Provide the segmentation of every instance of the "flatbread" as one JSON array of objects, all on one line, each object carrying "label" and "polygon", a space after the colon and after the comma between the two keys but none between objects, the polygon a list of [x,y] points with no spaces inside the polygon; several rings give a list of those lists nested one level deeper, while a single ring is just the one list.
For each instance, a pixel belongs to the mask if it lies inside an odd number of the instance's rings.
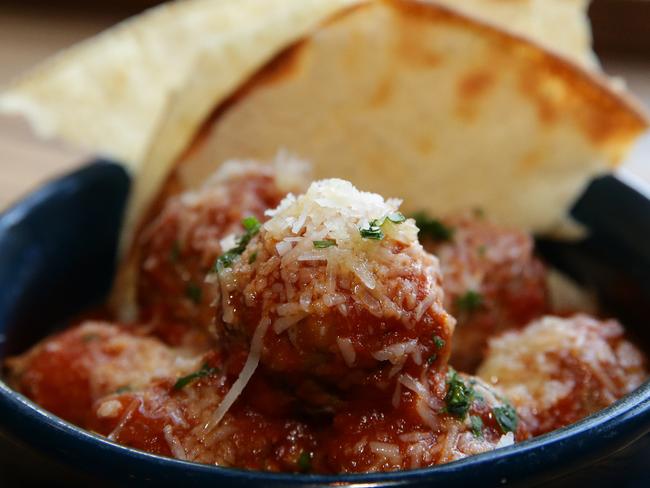
[{"label": "flatbread", "polygon": [[621,162],[633,140],[647,127],[646,119],[633,103],[619,95],[606,81],[533,44],[430,2],[397,0],[364,5],[326,25],[279,56],[215,111],[176,170],[181,186],[194,187],[222,161],[242,156],[268,160],[282,147],[314,163],[316,178],[337,177],[351,180],[358,188],[404,199],[406,211],[424,210],[436,216],[479,206],[497,221],[535,232],[549,232],[563,221],[568,207],[592,176],[606,171]]},{"label": "flatbread", "polygon": [[[326,19],[364,1],[360,0],[188,0],[166,3],[62,53],[16,82],[0,98],[0,112],[24,114],[41,136],[55,136],[82,147],[122,162],[137,175],[122,242],[128,245],[137,222],[141,219],[178,156],[192,139],[198,127],[211,110],[280,50],[304,35]],[[585,16],[586,0],[439,0],[444,4],[535,40],[586,65],[593,65],[588,24]]]},{"label": "flatbread", "polygon": [[[137,172],[150,151],[150,147],[162,121],[177,102],[184,107],[192,107],[199,95],[188,91],[187,84],[199,76],[210,81],[211,92],[202,94],[200,104],[209,106],[227,95],[278,51],[305,34],[324,19],[359,0],[188,0],[167,3],[147,11],[61,53],[16,81],[0,97],[0,112],[24,114],[42,137],[58,137],[86,149],[116,159]],[[186,116],[179,131],[191,128],[191,117]],[[201,120],[201,109],[195,115]]]},{"label": "flatbread", "polygon": [[437,0],[436,2],[494,25],[512,33],[529,39],[552,51],[573,61],[588,69],[599,70],[599,64],[592,48],[591,29],[587,13],[590,0]]}]

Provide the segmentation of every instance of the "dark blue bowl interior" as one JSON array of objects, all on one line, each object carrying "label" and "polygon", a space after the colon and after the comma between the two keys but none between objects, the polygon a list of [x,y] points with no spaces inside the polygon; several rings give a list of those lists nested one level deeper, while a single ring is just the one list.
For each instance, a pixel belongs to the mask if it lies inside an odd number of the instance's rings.
[{"label": "dark blue bowl interior", "polygon": [[[553,480],[554,486],[573,486],[581,480],[597,487],[615,480],[618,485],[640,486],[650,480],[647,464],[650,426],[650,385],[646,385],[613,406],[577,424],[526,443],[430,469],[397,473],[341,477],[280,475],[234,470],[186,463],[153,456],[116,445],[66,423],[39,408],[0,382],[0,480],[38,481],[64,485],[140,484],[163,485],[183,483],[252,486],[314,485],[337,482],[360,483],[376,485],[461,486],[531,486]],[[0,362],[9,355],[19,353],[79,313],[102,302],[113,278],[120,229],[131,180],[121,166],[105,161],[99,161],[51,183],[8,210],[0,218]],[[547,261],[597,291],[608,312],[622,319],[639,344],[650,351],[650,331],[646,326],[647,306],[650,302],[650,202],[645,196],[610,176],[594,181],[573,209],[573,215],[591,229],[589,237],[575,244],[538,238],[538,250]]]},{"label": "dark blue bowl interior", "polygon": [[89,306],[100,303],[110,288],[114,271],[119,234],[131,180],[122,167],[104,161],[99,161],[47,185],[5,212],[0,220],[0,321],[3,327],[0,343],[0,358],[23,351],[50,330]]}]

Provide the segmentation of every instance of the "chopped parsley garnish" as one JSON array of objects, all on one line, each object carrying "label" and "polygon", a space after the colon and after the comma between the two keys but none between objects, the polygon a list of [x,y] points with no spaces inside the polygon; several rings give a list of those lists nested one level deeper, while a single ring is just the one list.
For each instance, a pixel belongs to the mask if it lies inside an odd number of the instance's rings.
[{"label": "chopped parsley garnish", "polygon": [[473,435],[478,438],[480,438],[484,435],[482,434],[483,424],[482,419],[478,416],[471,415],[469,418]]},{"label": "chopped parsley garnish", "polygon": [[298,467],[301,472],[307,472],[311,471],[312,465],[312,459],[310,453],[307,451],[303,451],[300,455],[297,462]]},{"label": "chopped parsley garnish", "polygon": [[179,390],[183,388],[192,382],[197,379],[217,373],[219,369],[211,367],[206,363],[202,367],[200,370],[194,372],[182,377],[178,378],[176,382],[173,386],[174,390]]},{"label": "chopped parsley garnish", "polygon": [[477,248],[477,252],[479,256],[483,256],[486,254],[487,250],[487,246],[485,245],[481,245]]},{"label": "chopped parsley garnish", "polygon": [[175,240],[172,245],[169,256],[170,260],[174,263],[178,262],[181,252],[180,244],[178,240]]},{"label": "chopped parsley garnish", "polygon": [[242,220],[242,224],[244,228],[247,233],[251,234],[251,237],[255,235],[259,232],[261,225],[257,218],[253,216],[249,216]]},{"label": "chopped parsley garnish", "polygon": [[361,237],[366,239],[381,240],[385,237],[382,227],[387,220],[394,224],[400,224],[406,221],[406,217],[400,212],[393,212],[381,218],[370,221],[367,227],[359,229]]},{"label": "chopped parsley garnish", "polygon": [[399,224],[402,223],[406,221],[406,217],[400,212],[393,212],[395,213],[388,214],[386,217],[389,221],[395,224]]},{"label": "chopped parsley garnish", "polygon": [[120,394],[128,392],[130,392],[132,389],[130,385],[124,385],[119,387],[115,390],[116,395],[117,394]]},{"label": "chopped parsley garnish", "polygon": [[219,271],[225,268],[231,267],[237,257],[241,255],[245,250],[246,247],[253,237],[258,234],[262,224],[253,216],[251,216],[243,219],[241,223],[245,230],[244,234],[237,238],[236,247],[233,248],[227,251],[217,259],[213,268],[213,271]]},{"label": "chopped parsley garnish", "polygon": [[419,229],[419,233],[420,237],[430,238],[434,241],[448,241],[452,240],[454,233],[454,229],[446,225],[439,220],[430,217],[424,212],[418,212],[412,216],[416,220],[416,224]]},{"label": "chopped parsley garnish", "polygon": [[476,310],[482,306],[484,302],[483,295],[478,292],[473,290],[469,290],[464,294],[460,296],[456,299],[456,305],[458,309],[464,311],[471,312]]},{"label": "chopped parsley garnish", "polygon": [[194,303],[198,305],[201,301],[202,295],[202,290],[200,286],[191,282],[186,285],[185,293],[186,297],[190,299]]},{"label": "chopped parsley garnish", "polygon": [[376,219],[370,222],[370,226],[382,227],[385,223],[387,219],[389,222],[396,224],[400,224],[406,221],[406,217],[400,212],[393,212],[379,219]]},{"label": "chopped parsley garnish", "polygon": [[473,391],[470,387],[468,387],[458,375],[456,371],[451,368],[450,369],[447,381],[449,387],[445,397],[446,411],[447,412],[461,419],[465,417],[472,403]]},{"label": "chopped parsley garnish", "polygon": [[434,363],[438,357],[439,356],[435,353],[433,353],[427,360],[427,364],[430,365]]},{"label": "chopped parsley garnish", "polygon": [[255,251],[249,256],[248,263],[249,265],[254,263],[256,261],[258,253]]},{"label": "chopped parsley garnish", "polygon": [[498,424],[503,433],[505,434],[509,432],[515,432],[517,428],[518,420],[517,414],[514,408],[511,405],[507,404],[502,407],[497,407],[493,409],[493,413]]},{"label": "chopped parsley garnish", "polygon": [[384,234],[380,227],[372,225],[372,222],[368,228],[361,228],[359,229],[361,237],[365,239],[381,240],[384,238]]},{"label": "chopped parsley garnish", "polygon": [[319,240],[313,241],[313,247],[319,249],[323,249],[328,248],[333,246],[337,246],[337,244],[335,240],[327,239],[323,240]]},{"label": "chopped parsley garnish", "polygon": [[445,340],[440,337],[441,336],[435,335],[433,336],[434,346],[435,344],[436,348],[441,349],[445,346]]},{"label": "chopped parsley garnish", "polygon": [[237,252],[235,247],[235,249],[230,250],[225,253],[218,258],[214,267],[215,272],[225,268],[231,267],[235,260],[241,253]]}]

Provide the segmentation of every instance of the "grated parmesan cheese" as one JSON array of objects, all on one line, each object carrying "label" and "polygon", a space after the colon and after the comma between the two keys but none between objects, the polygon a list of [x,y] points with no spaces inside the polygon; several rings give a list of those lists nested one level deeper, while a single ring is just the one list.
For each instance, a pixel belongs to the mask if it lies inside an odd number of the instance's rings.
[{"label": "grated parmesan cheese", "polygon": [[396,465],[401,464],[402,458],[400,451],[399,445],[390,443],[371,441],[369,444],[370,450],[374,453],[384,457],[392,463]]},{"label": "grated parmesan cheese", "polygon": [[122,405],[120,401],[116,400],[108,400],[101,403],[97,410],[97,416],[100,418],[114,418],[120,413],[122,409]]},{"label": "grated parmesan cheese", "polygon": [[171,451],[175,458],[183,460],[187,460],[187,456],[184,448],[181,443],[177,437],[172,434],[172,425],[164,425],[163,431],[164,437]]},{"label": "grated parmesan cheese", "polygon": [[404,361],[405,357],[414,352],[417,348],[418,341],[414,339],[409,341],[400,343],[396,343],[386,347],[372,354],[374,358],[380,361],[389,361],[394,365],[399,364]]},{"label": "grated parmesan cheese", "polygon": [[356,357],[356,353],[352,341],[348,338],[337,338],[337,343],[343,357],[348,367],[352,367],[354,365]]},{"label": "grated parmesan cheese", "polygon": [[508,432],[500,438],[498,442],[495,447],[496,449],[509,446],[514,444],[514,435],[512,432]]},{"label": "grated parmesan cheese", "polygon": [[232,386],[219,405],[210,421],[205,426],[205,431],[209,433],[216,427],[230,408],[241,394],[254,373],[259,363],[261,353],[263,345],[263,340],[270,324],[268,319],[263,319],[258,325],[254,334],[247,359],[237,379]]},{"label": "grated parmesan cheese", "polygon": [[516,407],[531,432],[540,433],[564,425],[568,421],[558,411],[557,406],[567,398],[573,398],[572,414],[576,420],[608,405],[642,383],[646,375],[640,354],[627,353],[628,361],[621,362],[615,351],[622,346],[636,350],[630,343],[624,340],[622,327],[616,321],[599,321],[583,314],[568,318],[547,316],[533,322],[522,330],[507,332],[491,340],[486,358],[478,371],[479,376],[499,386]]}]

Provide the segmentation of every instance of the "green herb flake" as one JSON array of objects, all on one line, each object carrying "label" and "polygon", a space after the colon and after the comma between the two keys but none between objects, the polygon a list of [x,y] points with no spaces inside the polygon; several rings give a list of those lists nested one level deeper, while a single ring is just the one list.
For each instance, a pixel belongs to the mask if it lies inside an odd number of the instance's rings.
[{"label": "green herb flake", "polygon": [[191,300],[195,304],[200,304],[202,297],[202,290],[200,286],[191,282],[186,285],[185,293],[186,297]]},{"label": "green herb flake", "polygon": [[304,473],[311,471],[312,467],[312,458],[311,454],[307,451],[303,451],[298,458],[297,463],[299,470]]},{"label": "green herb flake", "polygon": [[451,368],[447,380],[449,387],[445,398],[446,408],[446,412],[452,414],[460,419],[464,419],[472,403],[473,391],[470,387],[468,387],[458,375],[456,371]]},{"label": "green herb flake", "polygon": [[493,412],[494,416],[502,432],[505,434],[509,432],[515,432],[517,428],[518,421],[518,417],[516,411],[511,405],[507,404],[505,406],[493,408]]},{"label": "green herb flake", "polygon": [[247,233],[254,235],[258,234],[261,227],[261,224],[256,217],[250,216],[243,219],[241,223]]},{"label": "green herb flake", "polygon": [[323,240],[319,240],[313,241],[313,247],[319,249],[323,249],[328,248],[333,246],[337,246],[337,244],[335,240],[327,239]]},{"label": "green herb flake", "polygon": [[464,294],[460,296],[456,299],[456,305],[458,309],[463,311],[472,312],[478,309],[483,305],[484,301],[483,295],[478,292],[473,290],[469,290]]},{"label": "green herb flake", "polygon": [[361,228],[359,229],[361,237],[365,239],[382,240],[385,236],[385,235],[381,227],[388,221],[394,224],[400,224],[406,221],[406,217],[400,212],[393,212],[383,217],[370,221],[367,227]]},{"label": "green herb flake", "polygon": [[479,256],[485,256],[485,255],[487,251],[487,246],[485,245],[481,245],[477,248],[477,252]]},{"label": "green herb flake", "polygon": [[433,337],[433,341],[436,348],[438,349],[442,349],[445,345],[446,343],[444,339],[437,335],[434,335]]},{"label": "green herb flake", "polygon": [[483,428],[483,424],[482,419],[478,416],[471,415],[469,418],[471,426],[471,430],[474,436],[474,437],[479,438],[483,437],[483,433],[482,432]]},{"label": "green herb flake", "polygon": [[218,272],[222,271],[223,269],[231,267],[238,256],[239,257],[245,251],[246,247],[252,239],[255,236],[260,232],[261,224],[255,216],[250,216],[242,219],[241,223],[245,230],[245,233],[237,238],[236,246],[218,257],[213,267],[213,271]]},{"label": "green herb flake", "polygon": [[179,390],[183,388],[197,379],[217,373],[219,369],[210,367],[206,362],[201,369],[195,372],[189,374],[185,376],[178,378],[173,387],[174,390]]},{"label": "green herb flake", "polygon": [[256,250],[255,252],[251,253],[250,257],[249,255],[248,263],[249,265],[254,263],[256,260],[258,254]]},{"label": "green herb flake", "polygon": [[130,385],[124,385],[119,387],[115,390],[115,394],[121,394],[126,393],[132,391],[132,389]]},{"label": "green herb flake", "polygon": [[388,214],[386,218],[391,222],[395,224],[400,224],[406,221],[406,217],[400,212],[394,212],[389,214]]},{"label": "green herb flake", "polygon": [[[368,228],[361,228],[359,229],[361,237],[365,239],[380,240],[384,239],[384,234],[380,226],[376,226],[371,223]],[[375,222],[377,221],[372,221]]]},{"label": "green herb flake", "polygon": [[439,356],[435,353],[433,353],[427,360],[427,364],[430,365],[434,363],[438,357]]},{"label": "green herb flake", "polygon": [[218,272],[226,268],[231,267],[235,260],[240,254],[231,250],[225,253],[218,258],[212,270]]},{"label": "green herb flake", "polygon": [[176,263],[178,262],[181,254],[181,249],[179,240],[175,240],[172,245],[172,246],[170,250],[169,258],[171,262]]},{"label": "green herb flake", "polygon": [[424,212],[416,212],[413,216],[419,229],[419,237],[428,238],[434,241],[449,241],[453,239],[454,229],[446,225],[437,219],[431,218]]}]

